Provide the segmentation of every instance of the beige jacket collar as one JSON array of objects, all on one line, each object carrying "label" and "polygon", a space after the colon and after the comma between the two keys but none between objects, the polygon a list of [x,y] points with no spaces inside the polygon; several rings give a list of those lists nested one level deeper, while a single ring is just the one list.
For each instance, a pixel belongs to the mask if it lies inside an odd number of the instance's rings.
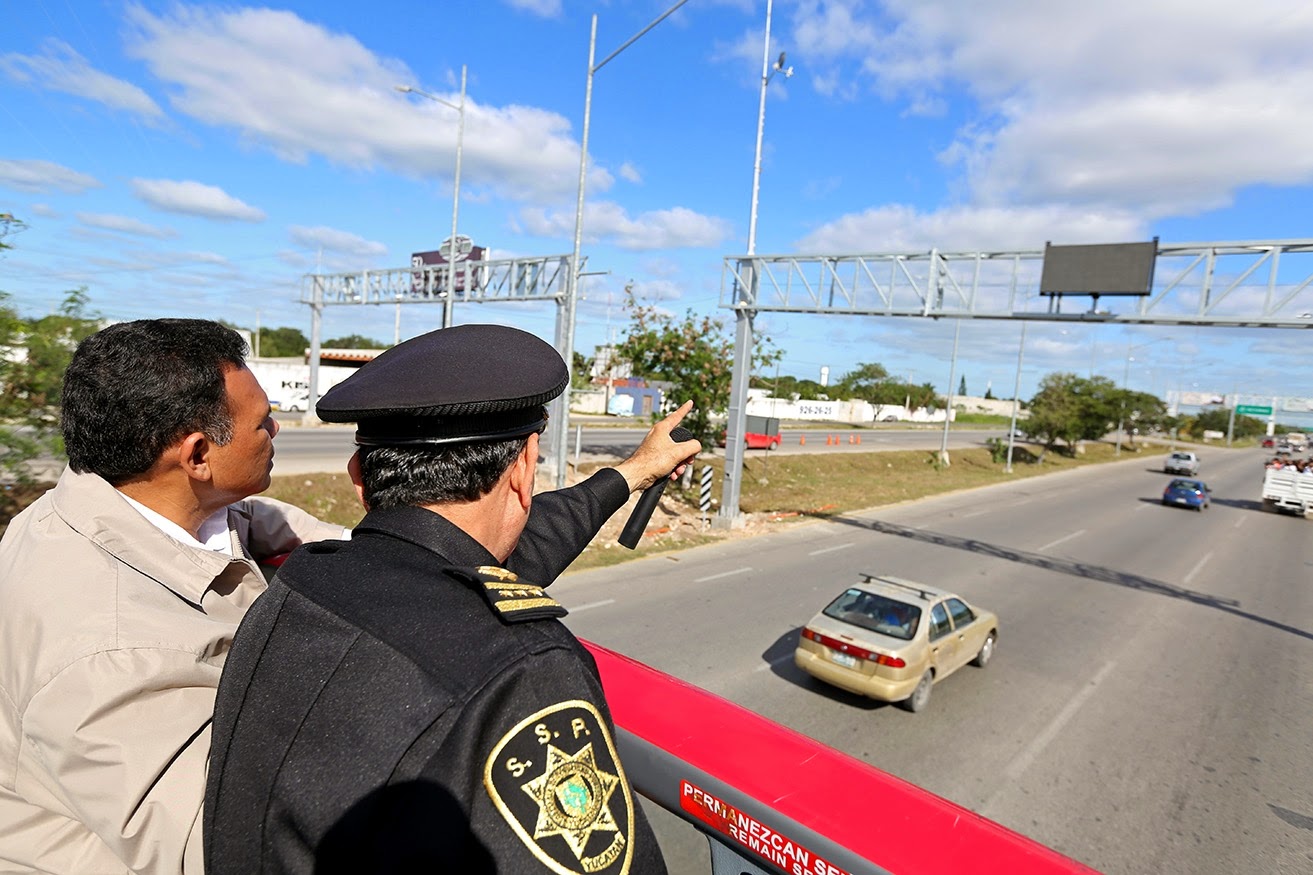
[{"label": "beige jacket collar", "polygon": [[[229,516],[229,533],[232,543],[232,556],[185,545],[170,537],[133,509],[111,485],[98,475],[78,473],[67,467],[52,493],[52,507],[66,524],[121,562],[159,583],[194,605],[200,606],[204,594],[230,563],[246,555]],[[130,514],[123,513],[125,508],[132,509]]]}]

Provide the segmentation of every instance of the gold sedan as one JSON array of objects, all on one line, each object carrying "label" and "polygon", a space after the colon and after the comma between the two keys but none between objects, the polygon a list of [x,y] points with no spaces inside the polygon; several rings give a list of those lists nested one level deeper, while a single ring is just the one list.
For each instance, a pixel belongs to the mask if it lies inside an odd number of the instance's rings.
[{"label": "gold sedan", "polygon": [[993,656],[998,634],[998,620],[994,613],[970,605],[960,597],[938,588],[895,577],[862,573],[863,581],[850,586],[808,622],[801,632],[794,663],[813,677],[848,691],[882,701],[897,702],[911,712],[922,711],[928,703],[932,686],[969,662],[983,668]]}]

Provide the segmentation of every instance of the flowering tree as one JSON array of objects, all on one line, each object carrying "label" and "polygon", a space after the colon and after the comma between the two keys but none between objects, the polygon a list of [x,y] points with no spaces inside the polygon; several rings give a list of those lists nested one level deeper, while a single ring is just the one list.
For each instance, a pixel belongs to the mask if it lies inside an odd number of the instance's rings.
[{"label": "flowering tree", "polygon": [[[692,399],[695,408],[682,423],[705,445],[711,441],[718,430],[712,422],[725,414],[729,401],[732,374],[733,340],[722,320],[696,314],[690,309],[680,319],[651,305],[639,304],[630,292],[626,305],[632,320],[626,338],[617,347],[617,355],[630,363],[635,376],[669,383],[668,396],[678,404]],[[753,368],[764,368],[778,361],[782,353],[773,349],[768,338],[757,337],[754,345]]]}]

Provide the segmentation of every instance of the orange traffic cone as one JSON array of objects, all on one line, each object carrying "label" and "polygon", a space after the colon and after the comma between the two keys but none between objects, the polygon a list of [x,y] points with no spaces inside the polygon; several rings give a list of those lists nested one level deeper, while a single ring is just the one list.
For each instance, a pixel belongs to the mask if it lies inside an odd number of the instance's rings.
[{"label": "orange traffic cone", "polygon": [[806,439],[805,434],[802,434],[799,441],[800,445],[805,445],[806,441]]}]

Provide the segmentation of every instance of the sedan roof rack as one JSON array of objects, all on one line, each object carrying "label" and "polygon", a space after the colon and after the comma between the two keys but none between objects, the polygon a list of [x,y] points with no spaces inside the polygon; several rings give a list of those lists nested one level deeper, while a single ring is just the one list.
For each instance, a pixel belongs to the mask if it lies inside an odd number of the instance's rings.
[{"label": "sedan roof rack", "polygon": [[941,594],[931,588],[903,579],[862,572],[858,572],[865,583],[877,582],[887,584],[917,593],[923,599],[929,600]]}]

